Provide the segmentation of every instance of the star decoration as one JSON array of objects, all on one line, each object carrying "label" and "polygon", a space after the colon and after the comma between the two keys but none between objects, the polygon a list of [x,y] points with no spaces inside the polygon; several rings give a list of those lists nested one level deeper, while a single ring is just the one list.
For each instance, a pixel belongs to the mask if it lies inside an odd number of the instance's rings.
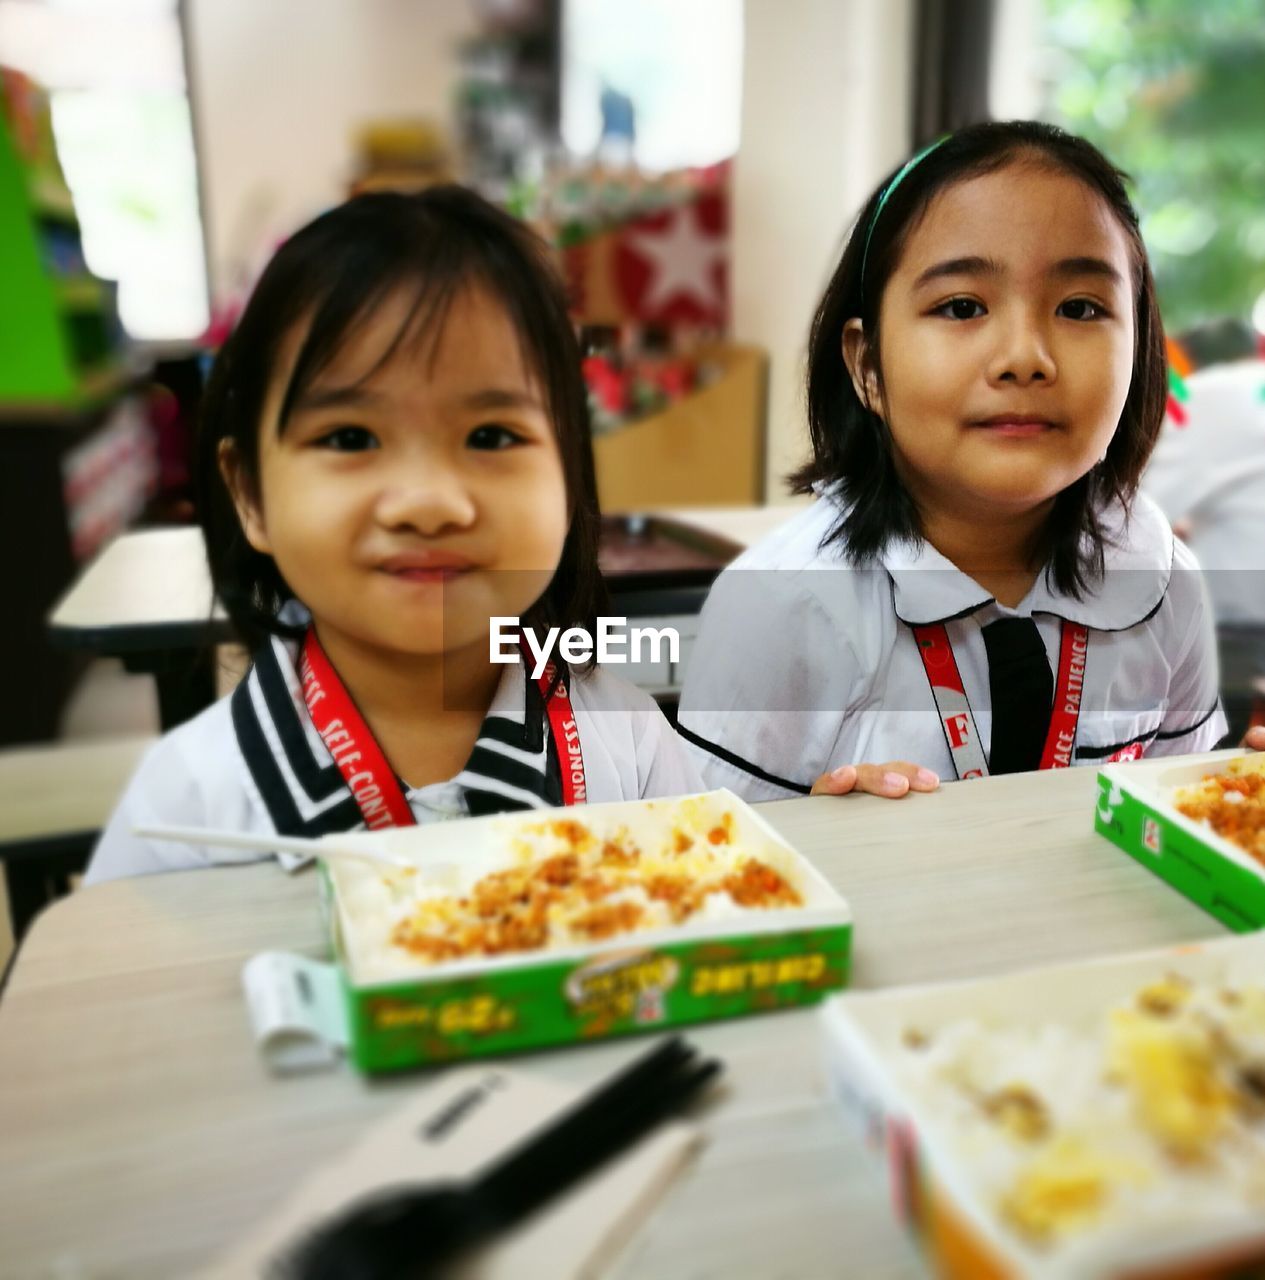
[{"label": "star decoration", "polygon": [[678,209],[662,231],[644,231],[629,237],[628,242],[631,248],[652,266],[652,274],[641,305],[645,312],[656,313],[681,294],[690,297],[707,312],[714,312],[724,307],[724,300],[714,278],[714,266],[727,260],[728,253],[726,241],[698,227],[694,204]]}]

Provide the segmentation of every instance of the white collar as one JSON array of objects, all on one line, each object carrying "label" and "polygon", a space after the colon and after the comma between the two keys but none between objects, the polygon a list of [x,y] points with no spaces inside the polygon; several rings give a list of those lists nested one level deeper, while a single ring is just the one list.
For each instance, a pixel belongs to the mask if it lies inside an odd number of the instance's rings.
[{"label": "white collar", "polygon": [[[1101,631],[1121,631],[1139,624],[1155,613],[1165,597],[1172,571],[1174,535],[1160,509],[1144,495],[1137,495],[1129,512],[1115,502],[1099,513],[1104,542],[1105,574],[1080,600],[1057,590],[1047,570],[1041,574],[1025,599],[1013,611],[1017,615],[1049,614]],[[893,608],[901,621],[914,627],[968,616],[995,602],[989,592],[952,564],[929,543],[920,539],[890,542],[879,557],[893,584]]]},{"label": "white collar", "polygon": [[1042,574],[1024,603],[1031,613],[1049,613],[1100,631],[1122,631],[1146,621],[1159,609],[1167,592],[1173,568],[1174,538],[1167,519],[1152,500],[1139,493],[1128,510],[1116,502],[1099,512],[1103,535],[1105,573],[1080,600],[1059,593],[1049,581],[1048,573]]},{"label": "white collar", "polygon": [[945,621],[969,615],[994,601],[988,591],[959,569],[928,542],[920,538],[891,540],[879,557],[893,584],[893,607],[898,618],[907,625],[916,626]]}]

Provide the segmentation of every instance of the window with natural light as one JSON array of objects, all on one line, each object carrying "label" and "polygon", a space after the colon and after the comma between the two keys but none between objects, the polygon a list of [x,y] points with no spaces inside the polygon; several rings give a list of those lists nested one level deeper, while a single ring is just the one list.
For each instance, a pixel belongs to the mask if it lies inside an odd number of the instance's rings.
[{"label": "window with natural light", "polygon": [[192,125],[177,0],[0,0],[0,62],[25,73],[50,90],[54,131],[61,164],[73,196],[88,268],[97,276],[117,282],[120,319],[132,338],[153,341],[190,339],[204,332],[208,318],[207,278]]},{"label": "window with natural light", "polygon": [[604,136],[632,134],[629,157],[641,168],[656,171],[713,164],[732,156],[738,148],[740,126],[743,28],[741,0],[641,0],[635,5],[613,5],[607,0],[566,0],[564,11],[562,86],[562,138],[569,152],[583,156],[597,153]]}]

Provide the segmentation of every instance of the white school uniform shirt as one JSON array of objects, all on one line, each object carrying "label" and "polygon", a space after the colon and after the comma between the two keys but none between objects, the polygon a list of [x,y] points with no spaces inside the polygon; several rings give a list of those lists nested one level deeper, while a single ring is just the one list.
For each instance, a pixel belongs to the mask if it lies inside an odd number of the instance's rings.
[{"label": "white school uniform shirt", "polygon": [[1156,501],[1172,523],[1189,522],[1189,543],[1204,570],[1218,623],[1265,625],[1265,361],[1253,359],[1215,366],[1193,373],[1187,381],[1186,423],[1167,418],[1142,482],[1143,491]]},{"label": "white school uniform shirt", "polygon": [[[84,880],[89,884],[123,876],[251,859],[251,854],[135,836],[136,826],[207,826],[240,832],[310,836],[364,829],[363,818],[336,764],[309,717],[295,666],[297,645],[273,637],[236,691],[161,738],[145,755],[99,841]],[[506,667],[466,767],[452,779],[404,791],[418,824],[496,812],[545,807],[562,803],[559,760],[539,691],[520,663]],[[579,734],[589,803],[685,794],[703,789],[695,766],[651,697],[623,680],[596,667],[588,673],[570,673],[569,692]],[[281,856],[287,867],[302,861]]]},{"label": "white school uniform shirt", "polygon": [[1108,538],[1105,581],[1081,601],[1059,594],[1043,573],[1019,607],[1008,610],[926,543],[892,542],[875,563],[853,568],[836,545],[821,547],[842,511],[827,494],[743,554],[719,576],[705,604],[680,703],[679,727],[709,787],[726,786],[753,802],[806,793],[819,775],[839,765],[909,760],[954,780],[952,757],[912,629],[916,625],[944,622],[985,752],[991,739],[990,686],[982,627],[1005,616],[1033,617],[1056,675],[1063,619],[1090,627],[1080,716],[1072,756],[1073,765],[1093,766],[1125,750],[1154,755],[1210,750],[1227,731],[1220,705],[1212,619],[1194,556],[1178,542],[1155,504],[1138,497],[1127,522],[1118,507],[1101,513]]}]

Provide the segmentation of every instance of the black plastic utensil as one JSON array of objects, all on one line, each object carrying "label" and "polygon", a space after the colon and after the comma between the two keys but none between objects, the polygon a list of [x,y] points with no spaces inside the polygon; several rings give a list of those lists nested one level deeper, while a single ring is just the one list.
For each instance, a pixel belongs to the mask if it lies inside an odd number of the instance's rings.
[{"label": "black plastic utensil", "polygon": [[638,1058],[606,1082],[590,1091],[553,1123],[527,1136],[520,1144],[469,1180],[434,1184],[402,1184],[377,1190],[311,1232],[271,1264],[269,1280],[398,1280],[439,1275],[455,1256],[476,1242],[510,1226],[599,1167],[692,1098],[723,1069],[719,1060],[704,1059],[680,1037],[672,1037]]}]

